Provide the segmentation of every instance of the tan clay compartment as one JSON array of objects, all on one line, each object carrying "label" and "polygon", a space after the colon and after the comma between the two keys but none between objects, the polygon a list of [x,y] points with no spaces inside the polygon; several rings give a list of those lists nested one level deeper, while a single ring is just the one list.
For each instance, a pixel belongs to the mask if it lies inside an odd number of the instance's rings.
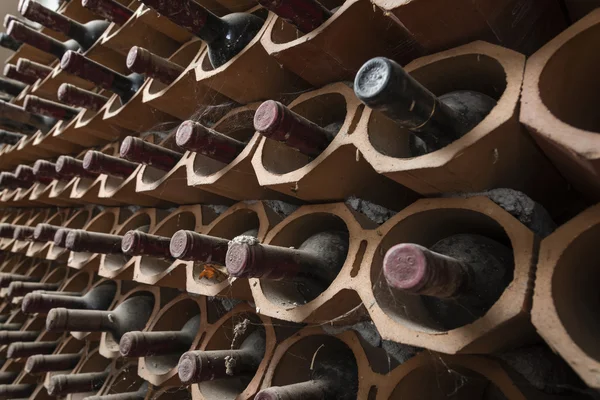
[{"label": "tan clay compartment", "polygon": [[[260,228],[260,221],[258,216],[254,210],[245,208],[234,211],[233,213],[226,215],[217,222],[211,229],[203,234],[227,239],[231,239],[248,231]],[[211,279],[204,277],[199,279],[199,275],[204,271],[204,265],[200,263],[194,263],[193,268],[193,280],[202,284],[211,285],[221,283],[227,279],[226,274],[218,275]]]},{"label": "tan clay compartment", "polygon": [[[236,313],[221,323],[219,327],[208,340],[202,350],[206,351],[217,350],[223,350],[233,348],[237,349],[244,341],[248,336],[257,330],[262,330],[266,336],[266,333],[261,320],[256,314],[249,312]],[[242,393],[254,378],[254,377],[237,378],[233,378],[202,382],[197,385],[199,390],[206,399],[234,400]],[[247,319],[251,321],[244,332],[236,337],[234,333],[234,327]],[[267,349],[269,345],[267,342]]]},{"label": "tan clay compartment", "polygon": [[[78,373],[88,373],[101,372],[105,371],[110,364],[111,364],[111,360],[103,357],[98,351],[99,350],[94,350],[86,359],[82,361],[79,368],[78,368],[73,372]],[[67,398],[70,400],[81,400],[89,396],[96,394],[96,392],[89,392],[87,393],[76,393],[68,395]]]},{"label": "tan clay compartment", "polygon": [[[278,20],[271,32],[270,40],[276,44],[284,44],[298,39],[305,35],[305,34],[299,31],[296,27],[291,24],[287,23],[280,18]],[[320,3],[331,11],[332,10],[343,5],[346,0],[321,0]],[[328,22],[327,21],[316,30],[322,29]],[[335,14],[330,18],[331,19],[335,18]]]},{"label": "tan clay compartment", "polygon": [[597,288],[600,281],[600,270],[595,266],[598,253],[597,239],[600,232],[600,225],[595,225],[575,238],[565,250],[557,261],[552,278],[551,289],[552,297],[557,315],[572,341],[588,355],[596,360],[600,361],[600,349],[597,345],[600,328],[600,322],[597,317],[597,311],[600,306],[600,300],[597,295]]},{"label": "tan clay compartment", "polygon": [[[127,220],[114,234],[119,235],[123,235],[130,230],[138,230],[145,233],[148,233],[152,223],[152,218],[148,212],[141,212]],[[117,271],[124,267],[129,261],[131,257],[121,254],[106,254],[104,257],[103,267],[104,267],[111,271]]]},{"label": "tan clay compartment", "polygon": [[600,38],[600,25],[596,24],[575,36],[562,45],[550,58],[540,74],[538,87],[540,99],[552,114],[562,121],[576,128],[600,133],[600,120],[595,101],[598,84],[600,84],[600,77],[597,72],[597,67],[600,60],[600,53],[592,51],[586,51],[590,43],[596,43]]},{"label": "tan clay compartment", "polygon": [[[148,331],[154,332],[165,331],[180,331],[188,321],[193,318],[201,319],[201,310],[199,304],[191,298],[187,298],[172,304],[169,308],[161,309],[162,315],[157,318],[153,325]],[[163,375],[168,373],[174,368],[176,368],[181,354],[172,354],[170,355],[145,357],[144,362],[145,369],[150,373],[156,375]],[[199,325],[199,331],[205,328]]]},{"label": "tan clay compartment", "polygon": [[43,280],[44,283],[59,283],[63,281],[67,276],[69,271],[66,266],[59,266],[61,267],[56,267],[50,271],[47,275]]},{"label": "tan clay compartment", "polygon": [[[171,238],[177,230],[190,230],[194,231],[197,223],[196,216],[192,211],[176,211],[160,223],[160,226],[151,234]],[[140,270],[144,275],[151,276],[157,275],[162,273],[173,263],[168,261],[149,256],[141,256],[140,263]]]},{"label": "tan clay compartment", "polygon": [[[272,377],[270,381],[270,386],[282,386],[305,382],[318,377],[315,374],[315,369],[318,369],[319,364],[326,360],[331,365],[335,365],[336,361],[346,357],[354,361],[350,373],[358,377],[359,373],[355,355],[350,347],[341,340],[333,336],[319,334],[304,337],[290,346],[278,361],[274,369]],[[359,383],[357,378],[356,382],[355,393]]]},{"label": "tan clay compartment", "polygon": [[[331,230],[334,231],[342,231],[349,234],[349,230],[345,222],[339,217],[334,214],[323,212],[316,212],[310,214],[304,215],[293,220],[288,223],[274,236],[270,240],[267,244],[277,246],[299,248],[302,243],[311,236],[318,233]],[[278,281],[260,280],[260,286],[262,293],[268,301],[280,307],[289,308],[306,304],[318,297],[310,298],[305,298],[298,292],[297,287],[294,281],[288,282],[284,280]],[[352,309],[352,305],[346,305],[348,309]],[[328,289],[325,287],[319,295]]]},{"label": "tan clay compartment", "polygon": [[[260,39],[266,28],[267,24],[267,19],[269,15],[269,11],[261,7],[254,7],[256,8],[246,11],[257,16],[264,20],[263,24],[261,28],[256,35],[248,45],[238,53],[238,55],[245,52],[249,47],[253,46],[254,43]],[[206,50],[198,61],[203,72],[204,71],[211,71],[215,69],[212,65],[209,59],[208,54]],[[230,64],[231,60],[223,65],[219,67],[219,69],[226,68]],[[235,60],[238,57],[234,57]]]},{"label": "tan clay compartment", "polygon": [[[434,62],[410,72],[410,75],[438,96],[457,90],[471,90],[483,93],[498,101],[502,96],[507,87],[506,74],[501,64],[495,59],[487,55],[479,54],[464,54]],[[367,128],[369,141],[373,148],[380,153],[391,157],[402,158],[411,158],[409,151],[408,142],[410,131],[399,126],[393,121],[377,111],[373,111],[369,117]]]},{"label": "tan clay compartment", "polygon": [[[86,231],[104,233],[111,233],[115,226],[117,222],[117,215],[112,212],[103,212],[94,218],[85,228]],[[75,263],[83,263],[95,253],[77,252],[71,252],[71,254],[69,262],[71,263],[71,259]]]},{"label": "tan clay compartment", "polygon": [[[152,315],[156,313],[158,306],[159,308],[158,300],[154,292],[150,290],[142,290],[144,289],[132,292],[128,295],[124,296],[120,298],[117,304],[110,308],[111,311],[115,309],[126,300],[142,295],[147,296],[151,296],[153,300],[153,311],[148,322],[152,319]],[[107,339],[103,340],[104,344],[108,350],[108,351],[112,352],[114,351],[118,353],[119,351],[119,341],[115,339],[112,333],[106,332],[106,336],[102,335]]]},{"label": "tan clay compartment", "polygon": [[[217,122],[211,129],[240,141],[247,143],[252,138],[255,133],[253,122],[254,114],[254,110],[249,110],[231,115]],[[225,168],[228,164],[215,160],[196,152],[193,167],[194,173],[201,176],[209,176],[215,174]]]},{"label": "tan clay compartment", "polygon": [[[335,122],[340,122],[344,123],[347,116],[347,104],[344,96],[339,93],[324,93],[311,98],[289,108],[294,112],[323,127]],[[262,163],[265,169],[274,174],[285,174],[296,170],[310,163],[314,159],[273,140],[267,139],[266,138],[262,152]]]},{"label": "tan clay compartment", "polygon": [[61,288],[60,291],[65,292],[82,292],[89,286],[90,282],[90,274],[87,272],[78,272],[70,278],[67,281]]},{"label": "tan clay compartment", "polygon": [[[502,226],[493,219],[482,213],[470,210],[445,208],[417,213],[410,216],[397,223],[385,236],[374,253],[370,271],[370,282],[376,302],[388,317],[401,324],[415,330],[430,333],[442,332],[430,318],[427,310],[421,301],[421,296],[407,294],[401,295],[397,293],[393,295],[388,286],[382,273],[382,263],[387,250],[396,244],[405,243],[413,243],[428,247],[443,239],[456,234],[477,234],[496,241],[512,249],[511,242]],[[429,228],[423,230],[424,225]]]},{"label": "tan clay compartment", "polygon": [[[182,45],[169,59],[169,61],[173,62],[184,68],[186,68],[198,59],[200,55],[198,53],[202,47],[203,43],[201,40],[193,40]],[[175,81],[168,86],[156,79],[152,79],[146,90],[150,95],[155,96],[159,95],[175,83]]]}]

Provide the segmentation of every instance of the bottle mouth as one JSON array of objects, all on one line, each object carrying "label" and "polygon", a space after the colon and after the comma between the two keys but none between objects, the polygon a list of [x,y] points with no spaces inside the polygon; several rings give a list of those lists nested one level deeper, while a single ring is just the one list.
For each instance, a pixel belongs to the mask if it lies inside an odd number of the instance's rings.
[{"label": "bottle mouth", "polygon": [[256,130],[262,134],[268,137],[270,134],[278,129],[284,114],[284,110],[282,105],[275,101],[269,100],[262,103],[255,112],[253,123]]},{"label": "bottle mouth", "polygon": [[410,292],[416,292],[423,286],[427,270],[427,261],[425,256],[418,245],[412,244],[401,244],[393,246],[386,252],[383,262],[383,272],[386,280],[391,287]]},{"label": "bottle mouth", "polygon": [[387,85],[390,79],[392,67],[390,61],[382,57],[377,57],[366,62],[360,69],[355,78],[354,87],[355,93],[360,100],[368,105],[368,102],[377,98],[382,92]]},{"label": "bottle mouth", "polygon": [[186,256],[190,249],[192,242],[192,238],[190,233],[184,230],[180,230],[175,233],[171,238],[169,247],[171,255],[176,258],[181,258]]},{"label": "bottle mouth", "polygon": [[140,247],[142,242],[142,235],[139,231],[133,230],[127,232],[123,237],[121,243],[121,248],[123,252],[127,254]]},{"label": "bottle mouth", "polygon": [[176,144],[180,147],[185,148],[189,142],[192,138],[194,133],[194,121],[184,121],[179,127],[176,133]]},{"label": "bottle mouth", "polygon": [[183,354],[178,364],[178,374],[180,379],[183,384],[188,384],[193,383],[194,379],[197,374],[197,372],[201,370],[202,366],[199,358],[192,355],[187,354]]}]

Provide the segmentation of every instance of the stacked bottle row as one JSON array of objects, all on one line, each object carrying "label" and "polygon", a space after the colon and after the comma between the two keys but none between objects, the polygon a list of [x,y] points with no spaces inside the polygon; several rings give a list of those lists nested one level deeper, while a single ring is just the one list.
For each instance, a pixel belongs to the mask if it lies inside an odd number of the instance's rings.
[{"label": "stacked bottle row", "polygon": [[[236,86],[233,79],[209,85],[198,79],[198,67],[224,56],[214,41],[207,46],[196,39],[183,45],[171,47],[171,61],[164,58],[166,50],[142,48],[140,39],[117,30],[116,35],[128,48],[104,46],[122,59],[116,71],[108,67],[115,58],[103,56],[94,64],[88,48],[84,56],[66,50],[57,69],[92,81],[87,84],[117,93],[110,98],[82,92],[65,81],[60,87],[54,72],[44,78],[62,89],[58,94],[84,108],[67,108],[46,102],[35,90],[20,96],[26,109],[51,114],[55,122],[59,114],[72,129],[62,130],[54,125],[45,127],[51,132],[5,148],[6,167],[42,156],[51,157],[68,152],[81,159],[88,153],[78,151],[164,123],[176,128],[156,141],[164,149],[135,147],[125,139],[120,149],[130,150],[133,162],[97,159],[99,170],[84,177],[98,180],[77,190],[73,182],[60,197],[49,189],[40,199],[51,203],[93,201],[101,203],[154,205],[158,202],[231,204],[235,200],[279,196],[312,202],[341,200],[351,193],[384,204],[394,196],[409,202],[417,196],[509,186],[521,190],[539,200],[563,198],[568,189],[565,182],[516,120],[525,59],[521,54],[480,41],[413,61],[405,67],[415,80],[390,59],[371,59],[356,75],[354,92],[341,82],[302,95],[290,102],[281,98],[282,88],[246,99],[214,91],[228,86],[243,87],[244,94],[252,92],[247,86]],[[194,30],[170,11],[151,1],[149,5],[173,20],[161,18],[153,10],[140,7],[120,29],[136,21],[159,35],[162,30],[145,20],[160,21],[174,28],[176,23]],[[19,206],[39,203],[40,198],[23,190],[5,194],[5,204]],[[20,7],[25,16],[42,21],[59,18],[60,14],[39,18],[42,8],[31,1]],[[405,102],[390,104],[390,96],[400,93],[392,82],[408,80],[411,94],[405,93]],[[470,97],[467,122],[455,116],[454,99]],[[395,79],[374,81],[371,71],[381,71]],[[594,18],[593,13],[562,34],[581,30],[581,25]],[[441,104],[434,121],[430,121],[429,103]],[[154,91],[163,101],[145,101],[146,93]],[[115,144],[96,150],[115,156]],[[102,37],[118,26],[103,24]],[[267,97],[273,101],[240,106]],[[588,195],[591,191],[588,184],[577,188]],[[478,174],[469,173],[474,163],[479,167]],[[198,85],[211,86],[199,95]],[[153,155],[169,162],[153,163]],[[344,172],[354,179],[339,180]],[[135,73],[127,76],[121,73],[128,68]],[[15,147],[23,157],[13,158]],[[436,127],[438,123],[445,128],[442,135]],[[580,174],[569,179],[578,184]],[[51,185],[47,178],[38,187]],[[232,59],[211,72],[233,63]],[[172,90],[177,82],[182,82],[178,90]],[[281,81],[269,75],[270,82]],[[468,87],[473,93],[460,92]],[[413,113],[410,104],[418,104]],[[341,164],[351,170],[341,171]],[[161,40],[151,41],[160,47]],[[248,13],[244,20],[253,21]],[[548,204],[549,208],[564,206]],[[370,107],[365,108],[357,98]]]},{"label": "stacked bottle row", "polygon": [[[419,348],[382,340],[371,323],[366,322],[347,327],[313,327],[288,323],[258,314],[247,304],[210,297],[179,294],[174,290],[96,278],[90,271],[70,271],[57,287],[30,286],[12,294],[12,298],[21,297],[20,310],[2,312],[1,340],[7,358],[0,372],[0,397],[37,399],[67,395],[96,399],[152,399],[175,392],[180,399],[232,399],[236,398],[279,399],[375,398],[380,399],[422,398],[425,389],[429,398],[442,399],[457,391],[464,398],[549,398],[553,395],[576,396],[567,398],[588,398],[584,392],[573,394],[581,385],[566,365],[548,349],[538,345],[501,353],[492,358],[479,356],[452,356],[423,351]],[[62,268],[55,263],[46,277]],[[7,259],[0,268],[4,270],[12,263]],[[532,363],[540,364],[532,375]],[[558,387],[557,382],[570,387]]]}]

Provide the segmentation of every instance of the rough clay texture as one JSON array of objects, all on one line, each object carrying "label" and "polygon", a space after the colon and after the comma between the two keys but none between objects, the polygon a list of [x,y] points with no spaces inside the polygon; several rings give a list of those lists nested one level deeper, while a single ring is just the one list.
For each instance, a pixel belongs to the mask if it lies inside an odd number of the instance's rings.
[{"label": "rough clay texture", "polygon": [[382,224],[389,219],[394,216],[397,212],[388,209],[384,207],[368,201],[353,196],[346,199],[345,204],[352,208],[354,210],[364,215],[372,221],[378,224]]},{"label": "rough clay texture", "polygon": [[[283,201],[275,200],[263,200],[262,202],[283,218],[288,216],[299,208],[299,205],[290,204]],[[251,200],[249,201],[244,201],[244,203],[250,205],[259,202],[255,200]]]},{"label": "rough clay texture", "polygon": [[545,208],[541,205],[535,202],[523,193],[512,189],[502,188],[481,192],[453,194],[449,196],[454,197],[458,196],[467,198],[479,196],[485,196],[497,204],[516,218],[535,233],[542,238],[546,237],[556,229],[556,225]]}]

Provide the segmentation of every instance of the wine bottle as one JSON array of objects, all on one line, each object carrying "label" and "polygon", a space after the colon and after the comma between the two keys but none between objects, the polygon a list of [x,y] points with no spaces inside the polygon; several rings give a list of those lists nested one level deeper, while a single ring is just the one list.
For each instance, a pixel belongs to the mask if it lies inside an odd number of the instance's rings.
[{"label": "wine bottle", "polygon": [[129,392],[114,394],[109,394],[93,396],[86,397],[84,400],[144,400],[146,397],[149,389],[148,382],[144,382],[137,391],[133,392]]},{"label": "wine bottle", "polygon": [[190,348],[197,333],[200,327],[200,315],[196,315],[187,321],[180,331],[166,331],[146,332],[134,331],[125,333],[122,337],[119,344],[120,352],[123,357],[136,357],[161,356],[177,354],[181,354]]},{"label": "wine bottle", "polygon": [[9,314],[0,314],[0,323],[4,323],[7,322],[7,321],[10,316]]},{"label": "wine bottle", "polygon": [[60,156],[56,163],[56,172],[63,176],[69,177],[73,177],[77,176],[83,178],[96,179],[99,175],[99,174],[88,171],[83,168],[83,163],[82,161],[69,156]]},{"label": "wine bottle", "polygon": [[170,243],[170,252],[173,257],[181,260],[188,261],[205,262],[209,261],[216,264],[225,265],[226,256],[229,240],[222,238],[208,235],[200,234],[196,232],[188,230],[178,230],[172,237]]},{"label": "wine bottle", "polygon": [[82,373],[78,373],[66,375],[55,375],[50,378],[47,390],[50,396],[64,396],[68,394],[94,392],[98,391],[104,384],[109,375],[109,371],[104,371],[102,372]]},{"label": "wine bottle", "polygon": [[10,145],[16,145],[22,139],[26,136],[21,134],[0,129],[0,143],[2,143]]},{"label": "wine bottle", "polygon": [[18,179],[14,173],[2,172],[0,175],[0,188],[7,188],[13,190],[20,188],[27,189],[31,186],[31,182],[24,182]]},{"label": "wine bottle", "polygon": [[68,51],[80,51],[81,49],[80,45],[72,39],[62,42],[40,32],[27,27],[20,22],[12,21],[7,29],[7,33],[12,37],[18,41],[26,43],[59,59]]},{"label": "wine bottle", "polygon": [[13,238],[16,240],[29,240],[33,239],[33,235],[35,228],[27,226],[17,226],[13,234]]},{"label": "wine bottle", "polygon": [[21,47],[23,43],[19,41],[18,41],[9,35],[3,32],[1,33],[0,34],[0,46],[9,50],[16,51]]},{"label": "wine bottle", "polygon": [[258,0],[258,3],[263,7],[271,11],[282,19],[296,27],[301,32],[305,34],[311,32],[320,26],[334,14],[331,11],[315,0]]},{"label": "wine bottle", "polygon": [[36,388],[36,384],[11,384],[9,385],[0,385],[0,398],[7,399],[25,399],[30,397],[33,393]]},{"label": "wine bottle", "polygon": [[47,316],[46,325],[47,330],[53,332],[75,331],[76,332],[110,332],[118,342],[126,332],[143,330],[149,319],[152,313],[154,305],[154,297],[142,294],[140,295],[131,297],[122,302],[113,311],[85,310],[71,310],[64,308],[55,308],[50,311]]},{"label": "wine bottle", "polygon": [[10,238],[12,239],[16,225],[12,224],[4,223],[0,223],[0,237],[5,238]]},{"label": "wine bottle", "polygon": [[356,96],[367,106],[380,112],[414,134],[410,136],[410,149],[413,156],[425,154],[443,148],[463,136],[483,120],[496,104],[495,100],[483,93],[467,90],[454,91],[438,97],[413,78],[397,63],[384,57],[379,57],[370,60],[363,65],[355,77],[354,88]]},{"label": "wine bottle", "polygon": [[207,381],[233,378],[248,377],[254,375],[263,358],[265,350],[264,330],[257,329],[248,335],[248,337],[243,341],[238,349],[202,351],[190,351],[183,354],[178,365],[178,372],[181,382],[185,385]]},{"label": "wine bottle", "polygon": [[60,103],[45,99],[32,95],[27,95],[24,102],[24,109],[29,112],[40,115],[48,116],[57,120],[69,121],[78,115],[80,110],[76,108],[70,107]]},{"label": "wine bottle", "polygon": [[123,141],[120,148],[120,155],[121,157],[134,162],[140,163],[154,167],[163,171],[170,171],[179,161],[182,158],[183,154],[152,143],[147,142],[139,138],[131,136],[127,136]]},{"label": "wine bottle", "polygon": [[57,121],[54,119],[30,113],[18,106],[7,102],[0,102],[0,117],[6,118],[16,122],[32,126],[46,133],[51,130]]},{"label": "wine bottle", "polygon": [[65,243],[66,248],[75,252],[82,252],[106,254],[122,254],[121,249],[121,244],[122,236],[97,232],[92,232],[75,229],[68,233]]},{"label": "wine bottle", "polygon": [[81,3],[83,7],[108,20],[119,25],[123,25],[130,19],[134,12],[125,6],[113,0],[82,0]]},{"label": "wine bottle", "polygon": [[35,240],[42,242],[53,241],[54,237],[56,233],[62,226],[53,225],[45,223],[40,223],[36,225],[33,236]]},{"label": "wine bottle", "polygon": [[135,46],[130,49],[127,56],[126,63],[129,70],[136,73],[145,75],[152,78],[156,79],[166,85],[169,85],[177,79],[183,72],[184,68],[177,64],[155,54],[141,47]]},{"label": "wine bottle", "polygon": [[0,345],[8,345],[15,342],[31,342],[35,341],[41,332],[39,331],[0,331]]},{"label": "wine bottle", "polygon": [[3,25],[6,29],[9,26],[11,21],[16,21],[21,23],[27,26],[32,29],[38,30],[38,26],[26,20],[22,19],[19,18],[11,14],[6,14],[3,21]]},{"label": "wine bottle", "polygon": [[111,91],[119,95],[123,104],[127,103],[140,88],[144,82],[143,76],[135,73],[125,76],[103,65],[91,60],[85,56],[74,51],[67,51],[61,59],[61,68],[67,72],[89,81],[104,89]]},{"label": "wine bottle", "polygon": [[15,170],[14,174],[17,179],[23,183],[27,185],[31,185],[36,182],[42,183],[42,184],[46,185],[52,181],[47,178],[35,176],[33,168],[25,165],[19,165]]},{"label": "wine bottle", "polygon": [[383,274],[391,293],[397,295],[408,294],[421,296],[421,302],[435,322],[443,329],[449,330],[469,324],[484,315],[498,299],[512,279],[513,257],[511,249],[496,241],[480,235],[470,234],[456,234],[443,239],[428,248],[416,244],[404,243],[393,246],[386,253],[383,262]]},{"label": "wine bottle", "polygon": [[59,292],[54,294],[30,293],[26,294],[22,303],[22,310],[26,313],[48,313],[51,309],[58,308],[88,310],[99,310],[103,311],[108,309],[112,303],[115,297],[117,288],[114,282],[107,282],[94,287],[82,296],[68,296],[64,295]]},{"label": "wine bottle", "polygon": [[254,400],[333,400],[339,398],[339,385],[327,379],[316,379],[308,381],[282,386],[277,386],[268,388],[261,391],[255,396]]},{"label": "wine bottle", "polygon": [[176,142],[178,146],[186,150],[196,152],[212,159],[228,164],[230,163],[244,150],[246,143],[237,140],[206,127],[199,123],[189,120],[182,123],[178,128],[176,135]]},{"label": "wine bottle", "polygon": [[21,82],[10,79],[0,78],[0,91],[8,94],[15,97],[20,95],[19,94],[28,86]]},{"label": "wine bottle", "polygon": [[12,64],[6,64],[3,72],[6,77],[13,80],[18,81],[26,85],[31,85],[35,83],[37,79],[23,74],[18,71],[16,66]]},{"label": "wine bottle", "polygon": [[0,331],[18,331],[21,329],[22,325],[21,323],[0,323]]},{"label": "wine bottle", "polygon": [[58,283],[50,283],[28,282],[14,281],[9,284],[7,295],[9,298],[20,297],[24,296],[29,293],[39,290],[50,291],[55,291],[59,289],[61,285]]},{"label": "wine bottle", "polygon": [[81,354],[67,354],[45,355],[39,354],[30,356],[27,360],[24,369],[28,374],[36,374],[59,371],[66,371],[75,368],[82,358]]},{"label": "wine bottle", "polygon": [[136,230],[131,230],[124,235],[121,242],[121,249],[124,254],[131,256],[149,256],[169,261],[174,260],[170,253],[170,238],[156,235],[153,235]]},{"label": "wine bottle", "polygon": [[86,23],[82,24],[62,14],[55,12],[32,0],[22,0],[20,3],[20,11],[23,16],[52,30],[59,32],[76,41],[85,52],[95,44],[111,23],[103,20],[93,20]]},{"label": "wine bottle", "polygon": [[297,249],[279,246],[261,244],[256,240],[250,240],[246,237],[240,236],[231,240],[226,256],[226,267],[230,277],[257,278],[268,280],[283,280],[295,283],[299,294],[308,302],[313,299],[331,284],[344,264],[348,250],[348,233],[340,231],[323,231],[314,234],[306,239]]},{"label": "wine bottle", "polygon": [[57,94],[58,99],[62,102],[77,107],[81,107],[95,111],[99,111],[104,106],[108,100],[107,97],[75,86],[71,84],[63,83],[59,88]]},{"label": "wine bottle", "polygon": [[33,78],[42,80],[52,73],[53,69],[52,68],[36,62],[24,58],[20,58],[16,65],[16,70],[22,74]]},{"label": "wine bottle", "polygon": [[36,177],[40,177],[47,178],[54,180],[66,180],[70,178],[56,171],[56,164],[45,160],[37,160],[34,165],[33,170]]},{"label": "wine bottle", "polygon": [[66,248],[66,240],[68,236],[68,234],[74,230],[75,229],[65,228],[60,228],[56,233],[54,237],[54,241],[55,245],[64,248]]},{"label": "wine bottle", "polygon": [[261,104],[256,111],[254,118],[254,127],[259,133],[268,138],[282,143],[310,157],[316,157],[325,149],[337,134],[343,121],[337,121],[326,126],[322,127],[292,111],[284,105],[276,101],[270,100]]},{"label": "wine bottle", "polygon": [[129,177],[135,171],[139,164],[105,154],[98,151],[88,151],[84,157],[83,162],[83,168],[87,171],[99,174],[106,174],[115,177],[125,179]]},{"label": "wine bottle", "polygon": [[7,352],[7,358],[17,358],[28,357],[33,355],[42,354],[52,354],[56,349],[60,343],[60,341],[44,341],[40,342],[16,342],[9,345]]},{"label": "wine bottle", "polygon": [[214,68],[218,68],[234,57],[248,45],[260,30],[264,22],[263,18],[247,13],[232,13],[220,18],[192,0],[181,0],[177,2],[168,2],[160,0],[141,0],[142,3],[152,8],[176,24],[181,26],[200,38],[208,45],[209,60]]},{"label": "wine bottle", "polygon": [[[27,275],[18,274],[10,273],[0,273],[0,287],[4,288],[8,287],[11,282],[19,281],[26,282],[39,282],[41,279],[38,277]],[[15,231],[16,233],[16,228]]]},{"label": "wine bottle", "polygon": [[0,385],[4,385],[11,384],[16,378],[19,374],[18,372],[6,371],[2,372],[0,372]]}]

